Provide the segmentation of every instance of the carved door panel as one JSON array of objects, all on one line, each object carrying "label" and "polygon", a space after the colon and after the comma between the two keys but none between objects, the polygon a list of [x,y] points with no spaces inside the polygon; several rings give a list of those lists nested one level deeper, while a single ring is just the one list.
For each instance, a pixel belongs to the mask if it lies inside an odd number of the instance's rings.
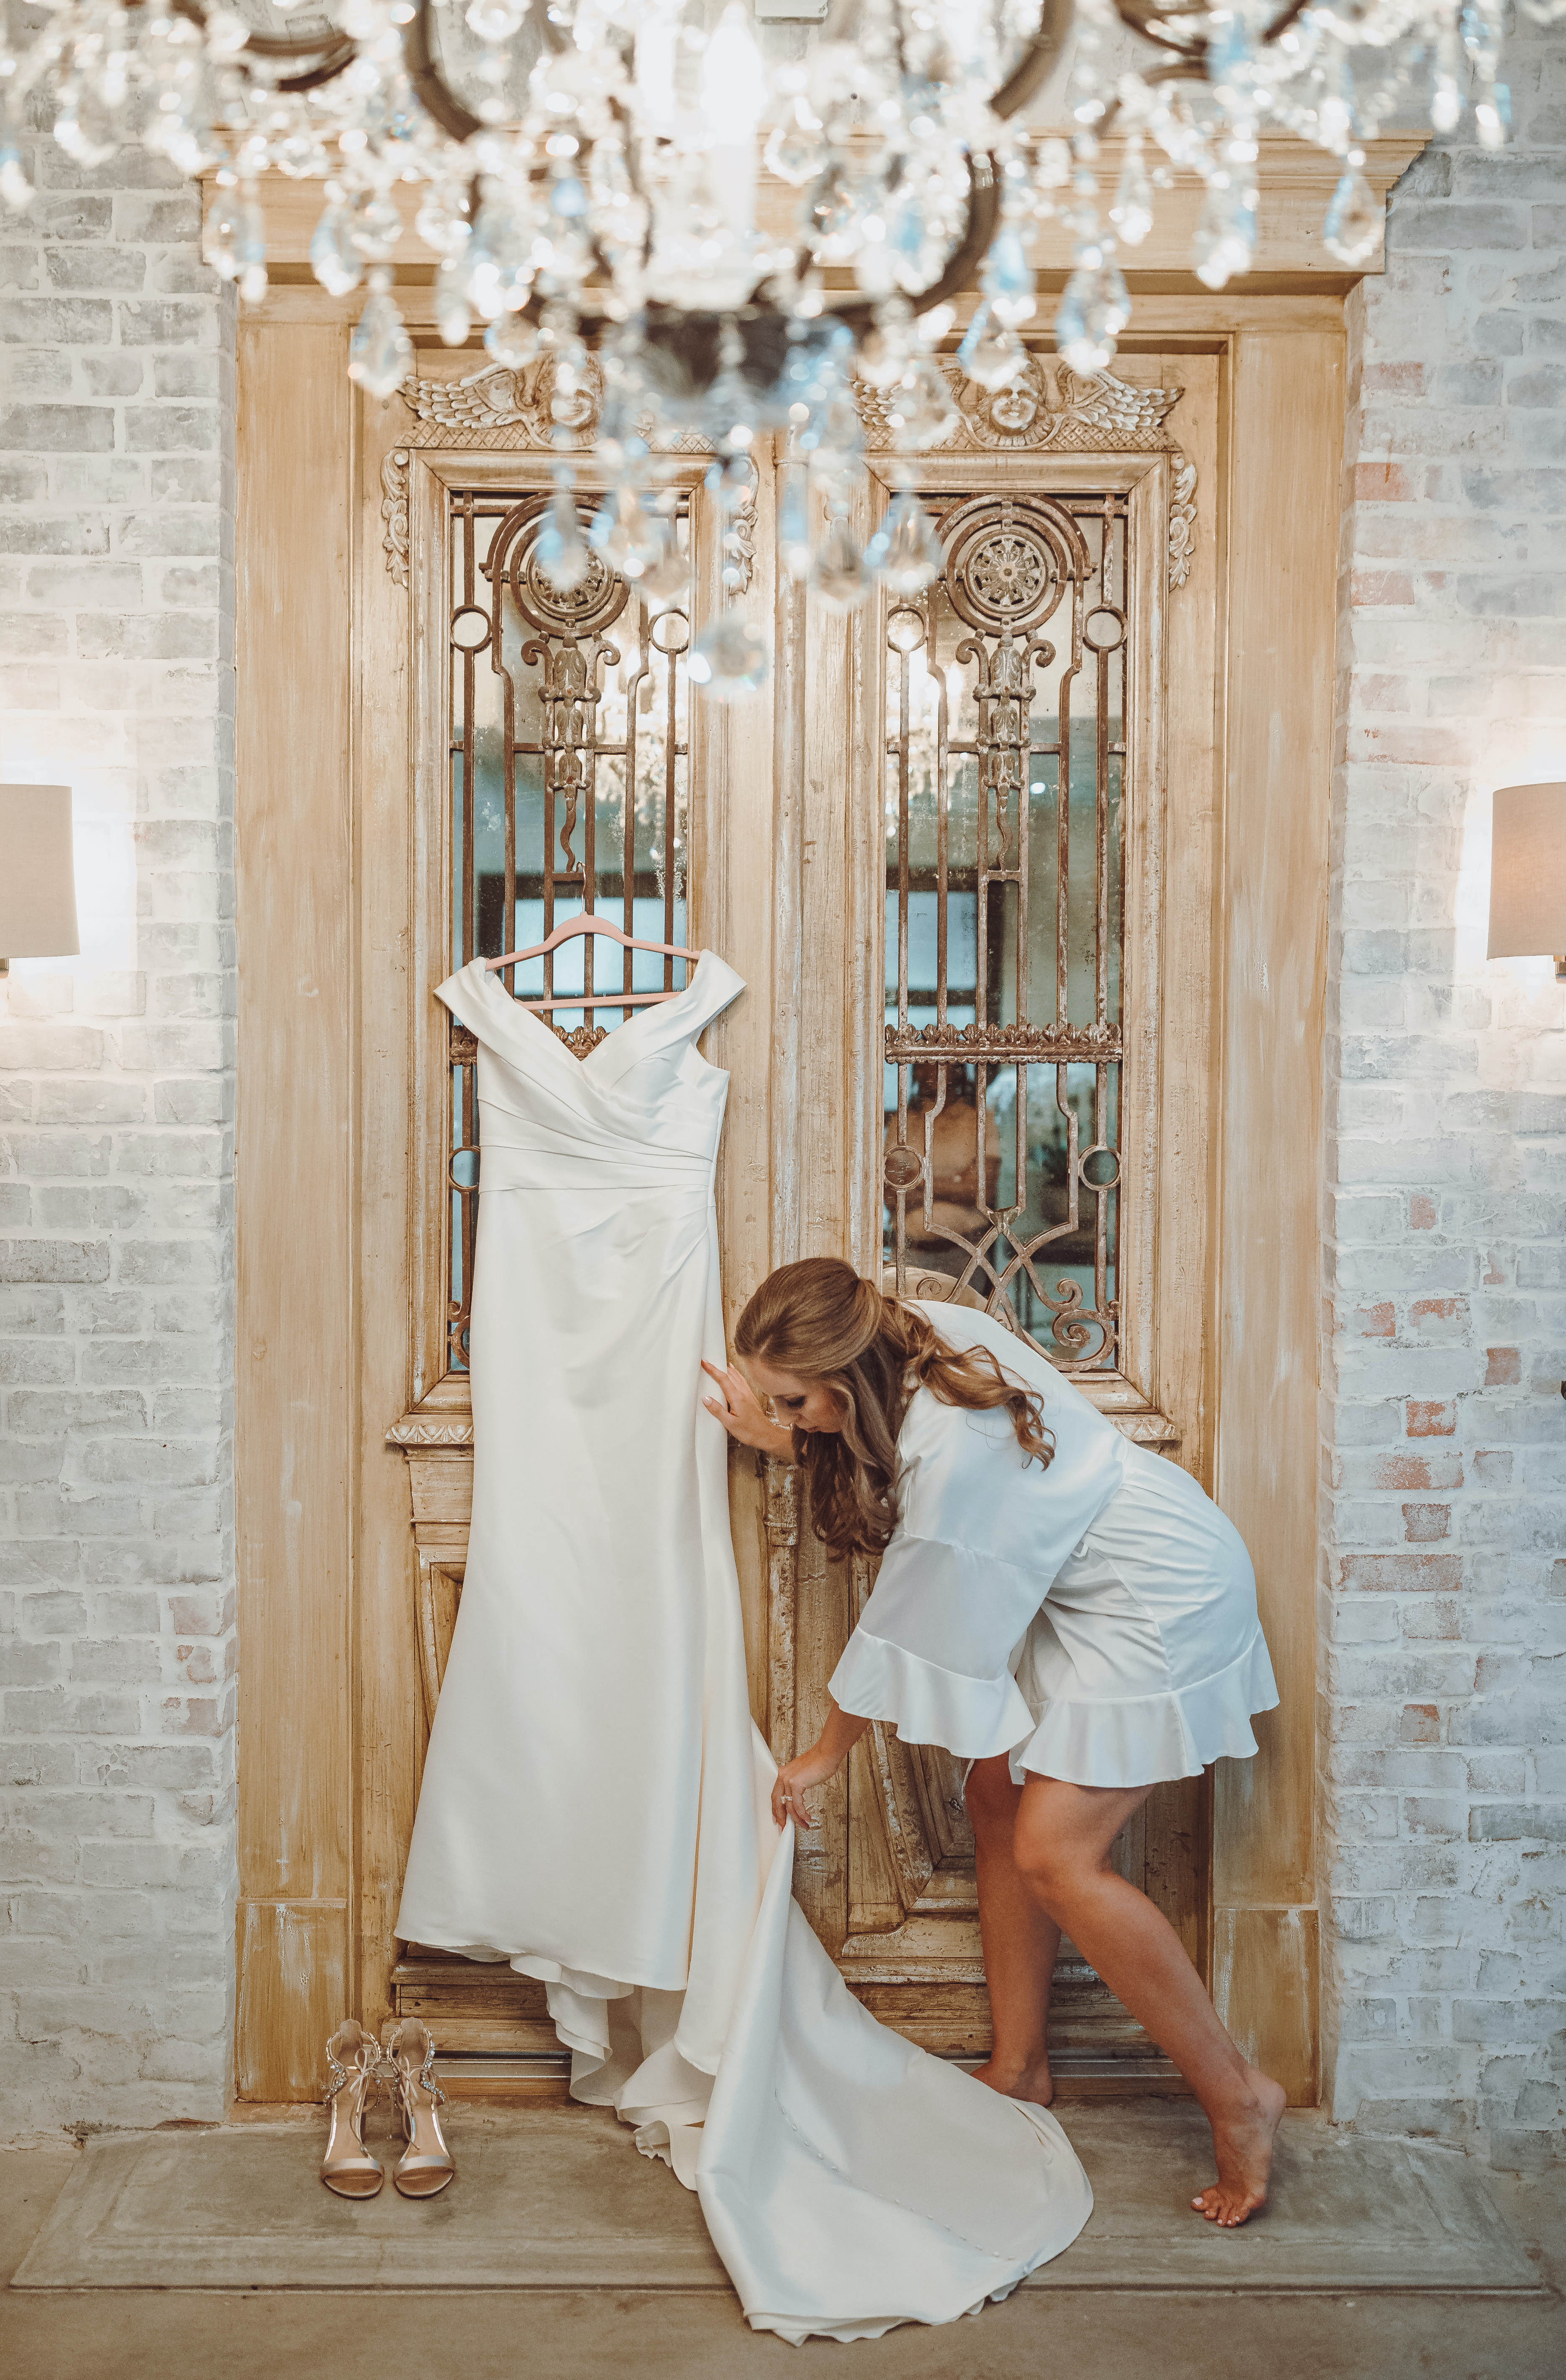
[{"label": "carved door panel", "polygon": [[[1137,384],[1079,382],[1050,362],[999,398],[960,383],[963,429],[938,452],[893,470],[874,402],[866,406],[872,470],[860,534],[904,485],[919,494],[941,544],[942,576],[926,594],[868,605],[849,624],[807,617],[805,677],[847,695],[839,722],[810,707],[807,842],[827,840],[833,784],[854,787],[840,902],[820,869],[802,907],[818,983],[835,923],[850,996],[847,1039],[807,992],[797,1138],[773,1163],[843,1181],[836,1241],[901,1290],[985,1305],[1027,1334],[1128,1432],[1210,1479],[1204,1388],[1211,1341],[1208,1182],[1214,1121],[1210,1018],[1217,611],[1211,556],[1194,537],[1197,477],[1217,452],[1216,375],[1206,358],[1138,359]],[[859,1996],[885,2020],[944,2054],[982,2056],[989,2038],[961,1764],[876,1725],[856,1749],[799,1864],[801,1897]],[[830,1565],[810,1536],[796,1479],[774,1465],[770,1485],[772,1743],[781,1755],[813,1740],[841,1645],[873,1583],[869,1565]],[[1209,1804],[1206,1779],[1160,1788],[1117,1846],[1117,1860],[1170,1913],[1199,1964],[1208,1959]],[[1066,1943],[1055,1987],[1054,2046],[1063,2071],[1084,2087],[1174,2084],[1174,2071]],[[797,1252],[833,1243],[819,1201]]]}]

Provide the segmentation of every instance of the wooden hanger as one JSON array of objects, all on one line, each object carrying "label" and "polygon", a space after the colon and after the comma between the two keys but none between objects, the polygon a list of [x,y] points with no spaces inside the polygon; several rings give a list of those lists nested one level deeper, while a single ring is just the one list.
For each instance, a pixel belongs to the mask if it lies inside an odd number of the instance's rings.
[{"label": "wooden hanger", "polygon": [[[662,944],[628,936],[610,920],[586,912],[556,927],[542,943],[484,962],[489,972],[498,971],[532,958],[547,954],[570,939],[591,935],[606,937],[624,949],[698,961],[701,953],[682,946]],[[565,1008],[608,1007],[625,1008],[655,1004],[680,995],[671,990],[638,993],[595,989],[590,992],[584,990],[534,1000],[521,1000],[517,1004],[535,1011]]]}]

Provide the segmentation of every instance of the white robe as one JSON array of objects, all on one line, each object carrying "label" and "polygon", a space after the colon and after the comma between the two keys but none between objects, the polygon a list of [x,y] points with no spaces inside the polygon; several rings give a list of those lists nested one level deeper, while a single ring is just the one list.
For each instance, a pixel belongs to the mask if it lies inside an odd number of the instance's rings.
[{"label": "white robe", "polygon": [[992,1317],[956,1305],[914,1302],[950,1346],[988,1348],[1011,1378],[1039,1396],[1054,1451],[1047,1466],[1024,1455],[1005,1407],[987,1412],[953,1407],[924,1388],[912,1398],[897,1442],[897,1524],[871,1595],[830,1684],[842,1710],[895,1725],[901,1737],[972,1759],[1008,1754],[1016,1780],[1032,1772],[1089,1786],[1133,1787],[1196,1773],[1216,1757],[1255,1755],[1251,1716],[1278,1703],[1249,1559],[1235,1528],[1184,1471],[1127,1439],[1062,1372]]}]

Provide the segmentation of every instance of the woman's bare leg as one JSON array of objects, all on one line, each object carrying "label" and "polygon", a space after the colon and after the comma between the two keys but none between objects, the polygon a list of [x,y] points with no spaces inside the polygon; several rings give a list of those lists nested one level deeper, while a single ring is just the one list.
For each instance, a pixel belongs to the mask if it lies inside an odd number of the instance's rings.
[{"label": "woman's bare leg", "polygon": [[1108,1852],[1121,1829],[1145,1799],[1147,1789],[1094,1789],[1033,1777],[1023,1790],[1014,1837],[1016,1866],[1036,1890],[1041,1904],[1180,2070],[1196,2095],[1212,2128],[1220,2180],[1192,2203],[1210,2220],[1232,2228],[1265,2201],[1275,2131],[1286,2101],[1281,2086],[1245,2062],[1225,2031],[1173,1928],[1145,1895],[1109,1868]]},{"label": "woman's bare leg", "polygon": [[968,1778],[965,1797],[974,1833],[981,1940],[993,2027],[993,2048],[989,2061],[977,2070],[977,2079],[1007,2095],[1049,2107],[1054,2095],[1047,2052],[1046,2032],[1051,1979],[1059,1948],[1060,1931],[1017,1868],[1013,1840],[1023,1790],[1012,1783],[1005,1755],[975,1763]]}]

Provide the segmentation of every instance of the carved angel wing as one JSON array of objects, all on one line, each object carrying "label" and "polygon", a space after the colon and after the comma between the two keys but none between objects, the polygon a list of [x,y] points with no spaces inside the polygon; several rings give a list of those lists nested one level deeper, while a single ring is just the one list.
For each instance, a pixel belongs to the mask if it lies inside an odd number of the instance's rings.
[{"label": "carved angel wing", "polygon": [[405,399],[419,419],[455,428],[485,428],[525,419],[529,410],[518,383],[520,375],[509,367],[493,365],[458,381],[427,380],[411,374],[402,389]]},{"label": "carved angel wing", "polygon": [[1106,370],[1086,379],[1063,366],[1060,369],[1063,395],[1071,411],[1090,426],[1109,432],[1116,441],[1161,443],[1159,436],[1166,417],[1184,393],[1182,389],[1140,389],[1125,383]]}]

